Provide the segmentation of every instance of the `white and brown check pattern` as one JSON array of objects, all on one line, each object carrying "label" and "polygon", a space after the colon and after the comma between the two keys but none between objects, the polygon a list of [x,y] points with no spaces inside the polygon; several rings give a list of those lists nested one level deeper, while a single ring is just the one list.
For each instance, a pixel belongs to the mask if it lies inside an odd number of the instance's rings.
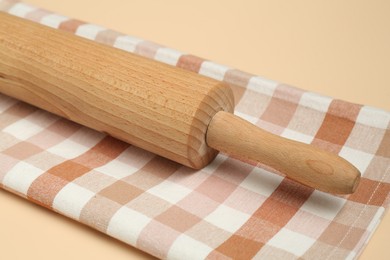
[{"label": "white and brown check pattern", "polygon": [[390,113],[370,107],[345,102],[302,90],[220,65],[203,59],[95,25],[72,19],[15,1],[0,0],[0,10],[87,38],[179,67],[229,83],[234,90],[237,114],[263,128],[280,135],[315,145],[338,154],[350,161],[364,174],[361,183],[355,194],[348,196],[335,196],[302,186],[261,165],[248,164],[221,154],[207,167],[199,171],[195,171],[135,147],[3,95],[0,95],[0,187],[90,226],[160,258],[177,259],[210,259],[287,258],[322,259],[357,258],[390,204]]}]

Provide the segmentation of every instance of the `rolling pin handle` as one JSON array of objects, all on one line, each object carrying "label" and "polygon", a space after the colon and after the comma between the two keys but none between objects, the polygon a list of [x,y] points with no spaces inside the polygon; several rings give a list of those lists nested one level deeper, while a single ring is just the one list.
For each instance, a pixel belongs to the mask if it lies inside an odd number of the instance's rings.
[{"label": "rolling pin handle", "polygon": [[208,146],[225,153],[244,159],[260,162],[273,168],[285,174],[290,178],[305,185],[327,192],[339,194],[349,194],[355,191],[359,183],[361,174],[357,168],[341,157],[326,151],[321,150],[314,146],[287,139],[270,133],[261,129],[241,118],[227,112],[219,111],[212,119],[207,130],[206,141]]}]

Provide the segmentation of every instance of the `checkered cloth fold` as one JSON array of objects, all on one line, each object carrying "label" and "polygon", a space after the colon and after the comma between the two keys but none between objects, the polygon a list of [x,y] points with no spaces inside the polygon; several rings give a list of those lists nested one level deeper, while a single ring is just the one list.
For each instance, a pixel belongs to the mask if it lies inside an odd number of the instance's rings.
[{"label": "checkered cloth fold", "polygon": [[259,165],[250,165],[221,154],[206,168],[195,171],[120,141],[0,94],[0,184],[3,188],[87,225],[160,258],[177,259],[201,259],[294,258],[319,259],[356,258],[361,252],[389,205],[390,177],[390,113],[371,107],[354,104],[294,88],[146,41],[98,26],[56,14],[16,1],[0,0],[0,10],[118,48],[195,72],[230,84],[234,91],[236,102],[236,114],[273,133],[320,147],[338,154],[353,163],[364,174],[361,183],[355,194],[348,196],[335,196],[305,187]]}]

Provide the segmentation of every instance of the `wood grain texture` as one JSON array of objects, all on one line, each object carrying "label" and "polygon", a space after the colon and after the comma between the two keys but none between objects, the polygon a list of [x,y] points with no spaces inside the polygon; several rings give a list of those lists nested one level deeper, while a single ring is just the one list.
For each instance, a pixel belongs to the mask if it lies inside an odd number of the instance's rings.
[{"label": "wood grain texture", "polygon": [[233,111],[233,96],[229,87],[222,83],[184,70],[104,45],[0,12],[0,92],[102,132],[107,133],[122,140],[162,156],[193,168],[202,168],[214,158],[217,152],[206,145],[205,138],[208,124],[215,113],[221,110]]},{"label": "wood grain texture", "polygon": [[231,114],[234,105],[233,94],[230,88],[223,83],[194,73],[104,45],[0,12],[0,92],[24,101],[81,124],[105,133],[192,168],[199,169],[208,164],[220,151],[246,159],[262,162],[284,173],[290,178],[309,186],[328,192],[345,194],[354,192],[361,176],[357,169],[340,157],[308,145],[273,135]]},{"label": "wood grain texture", "polygon": [[216,114],[210,123],[207,134],[207,144],[214,149],[231,154],[243,159],[256,161],[268,165],[285,174],[290,178],[303,184],[326,192],[341,194],[346,194],[353,193],[356,189],[360,180],[360,172],[346,160],[334,154],[319,149],[313,146],[291,140],[269,133],[230,113],[222,111]]}]

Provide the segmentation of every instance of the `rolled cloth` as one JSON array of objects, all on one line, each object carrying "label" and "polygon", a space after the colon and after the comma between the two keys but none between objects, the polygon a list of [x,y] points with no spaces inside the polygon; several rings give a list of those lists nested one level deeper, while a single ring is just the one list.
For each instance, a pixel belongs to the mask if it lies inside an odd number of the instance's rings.
[{"label": "rolled cloth", "polygon": [[110,137],[0,94],[0,181],[1,187],[107,234],[160,258],[181,259],[275,257],[319,259],[356,258],[361,252],[389,205],[390,179],[390,113],[371,107],[354,104],[309,92],[234,69],[137,38],[50,12],[20,2],[0,0],[0,8],[6,12],[118,48],[195,72],[230,84],[236,97],[236,113],[270,132],[318,146],[338,154],[353,163],[364,174],[358,190],[351,196],[336,196],[317,191],[288,180],[276,172],[261,165],[247,164],[221,154],[206,168],[195,171]]}]

